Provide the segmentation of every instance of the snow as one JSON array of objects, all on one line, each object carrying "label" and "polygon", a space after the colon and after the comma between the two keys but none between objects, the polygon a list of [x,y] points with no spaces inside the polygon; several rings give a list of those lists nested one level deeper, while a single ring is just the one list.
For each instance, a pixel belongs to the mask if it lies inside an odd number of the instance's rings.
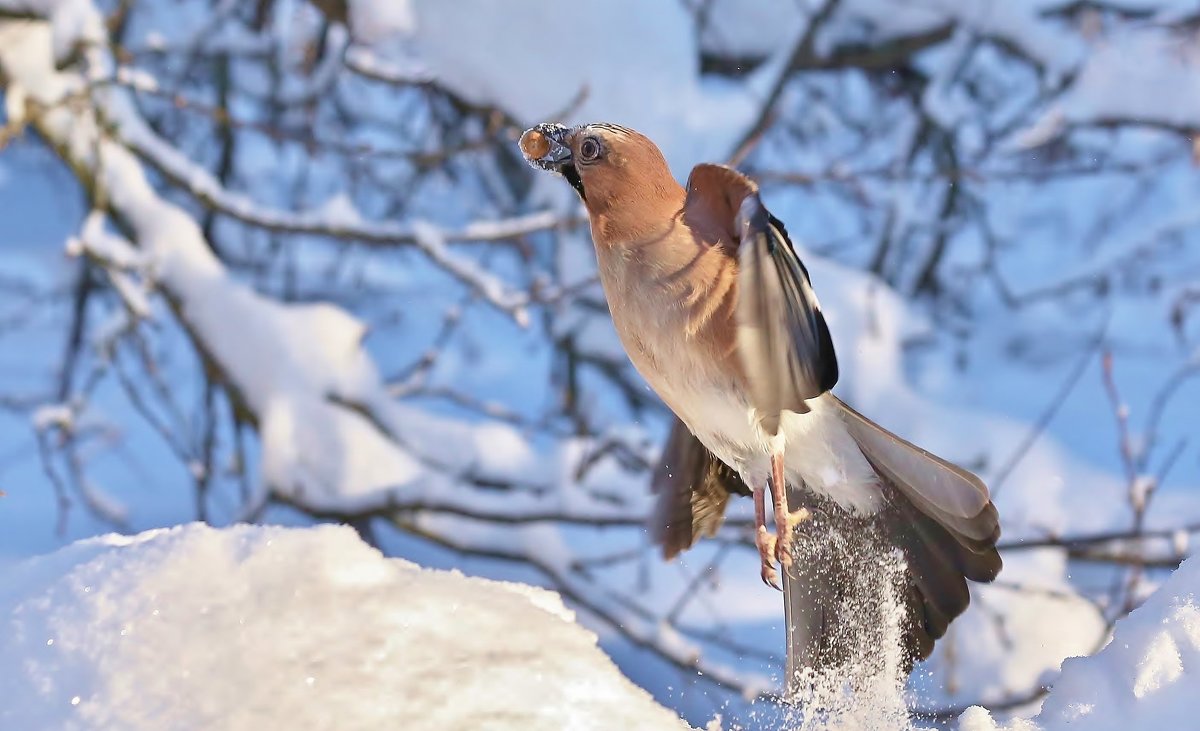
[{"label": "snow", "polygon": [[557,595],[535,588],[422,569],[404,560],[385,558],[345,526],[302,529],[243,527],[220,530],[194,524],[127,537],[105,535],[0,569],[0,726],[31,731],[206,729],[435,729],[439,730],[684,729],[689,727],[626,679],[596,645],[596,636],[578,626]]},{"label": "snow", "polygon": [[75,421],[75,412],[69,404],[47,404],[37,408],[31,415],[31,422],[36,430],[43,431],[52,427],[62,428],[67,430],[71,429]]},{"label": "snow", "polygon": [[701,36],[701,45],[704,50],[734,56],[768,56],[793,43],[805,27],[806,9],[801,2],[780,3],[775,0],[711,0],[706,7]]},{"label": "snow", "polygon": [[[1164,31],[1140,30],[1105,39],[1091,52],[1071,87],[1049,114],[1061,114],[1068,122],[1101,123],[1124,119],[1139,119],[1149,123],[1193,129],[1200,128],[1200,49],[1193,38],[1173,37]],[[1131,58],[1139,59],[1138,63],[1129,63]]]},{"label": "snow", "polygon": [[[320,509],[331,499],[381,503],[392,490],[414,481],[421,473],[417,461],[380,433],[362,414],[330,401],[336,395],[354,400],[384,390],[372,361],[362,347],[364,325],[345,311],[326,303],[279,304],[230,277],[205,243],[199,225],[180,207],[160,198],[151,186],[137,158],[124,147],[98,139],[95,124],[78,124],[69,111],[58,107],[42,116],[42,129],[90,167],[110,193],[112,206],[128,222],[160,283],[175,299],[181,318],[204,337],[212,358],[221,366],[258,420],[263,443],[262,474],[265,484]],[[50,52],[50,26],[0,26],[0,65],[38,93],[47,105],[79,85],[79,78],[55,70]],[[82,246],[105,254],[129,249],[107,233],[94,215],[85,227]],[[112,90],[109,109],[124,130],[139,130],[142,138],[153,138],[120,91]],[[99,147],[103,154],[93,157],[92,148]]]},{"label": "snow", "polygon": [[53,30],[53,46],[55,58],[63,58],[74,50],[77,43],[102,43],[107,36],[103,16],[96,10],[92,0],[30,0],[19,4],[26,8],[40,12],[47,11]]},{"label": "snow", "polygon": [[910,0],[900,3],[917,12],[896,13],[896,4],[877,0],[851,0],[852,12],[860,13],[885,27],[897,22],[904,23],[904,18],[920,17],[921,12],[926,14],[928,26],[903,28],[905,32],[926,31],[950,20],[957,21],[965,28],[977,34],[999,38],[1010,43],[1054,74],[1066,72],[1081,57],[1084,49],[1078,37],[1049,23],[1040,22],[1040,16],[1047,8],[1056,4],[1055,0],[1015,0],[1011,2],[997,3],[986,0],[972,0],[965,2],[954,0]]},{"label": "snow", "polygon": [[[649,5],[639,0],[582,0],[565,13],[557,0],[528,0],[505,8],[504,26],[528,30],[521,33],[496,33],[495,5],[489,0],[466,0],[452,4],[434,0],[416,0],[412,4],[416,22],[410,45],[434,76],[474,102],[502,107],[526,126],[545,121],[582,122],[611,121],[638,129],[659,142],[668,160],[677,165],[701,159],[720,159],[730,153],[739,133],[753,121],[767,78],[737,89],[700,78],[697,41],[687,6],[676,1]],[[621,54],[612,54],[613,43],[620,43]]]},{"label": "snow", "polygon": [[982,708],[972,708],[960,718],[960,731],[1123,731],[1130,729],[1180,729],[1194,727],[1197,710],[1197,690],[1200,686],[1200,560],[1187,560],[1144,604],[1116,624],[1109,644],[1093,656],[1068,659],[1036,719],[999,724]]},{"label": "snow", "polygon": [[[247,196],[231,192],[225,188],[205,169],[196,165],[152,132],[137,115],[118,103],[112,111],[120,120],[119,132],[127,144],[149,159],[157,170],[181,184],[199,199],[211,201],[215,207],[237,218],[274,230],[318,235],[353,241],[424,247],[432,241],[463,240],[486,240],[518,231],[536,231],[545,229],[552,223],[544,213],[536,213],[508,220],[494,221],[487,225],[473,224],[458,232],[439,231],[437,237],[418,235],[418,224],[403,225],[382,221],[367,221],[334,197],[323,206],[307,211],[282,211],[261,205]],[[491,274],[481,270],[443,246],[426,249],[426,253],[502,309],[518,309],[517,296]],[[427,233],[434,227],[430,224],[421,229]]]},{"label": "snow", "polygon": [[[852,617],[837,627],[852,649],[848,658],[834,666],[817,671],[806,669],[799,671],[792,686],[794,693],[784,714],[784,727],[790,731],[908,731],[913,728],[905,692],[907,674],[903,668],[902,637],[907,614],[902,577],[906,567],[898,554],[856,557],[854,577],[841,590],[846,601],[853,607]],[[832,547],[846,540],[836,527],[818,540],[808,540],[802,535],[797,544],[797,560],[818,566],[838,563],[834,555],[851,555],[843,549],[839,554]],[[838,576],[836,570],[823,580]]]},{"label": "snow", "polygon": [[[223,530],[192,524],[129,536],[108,535],[78,542],[53,553],[0,566],[0,676],[0,721],[5,727],[75,731],[98,729],[225,728],[369,729],[398,724],[412,729],[682,729],[688,726],[623,677],[555,594],[525,585],[470,578],[384,557],[347,527],[283,528],[240,526]],[[1195,685],[1200,669],[1200,561],[1188,561],[1142,606],[1116,625],[1110,644],[1092,657],[1067,660],[1037,719],[998,723],[982,708],[969,709],[958,721],[961,731],[1114,731],[1132,728],[1185,728],[1192,718]],[[789,729],[911,729],[885,673],[874,688],[857,685],[834,715],[814,713],[847,691],[839,681],[818,686]]]},{"label": "snow", "polygon": [[[839,45],[853,46],[865,37],[880,41],[931,33],[953,23],[961,32],[1000,40],[1044,67],[1052,77],[1068,73],[1084,55],[1085,47],[1078,34],[1070,32],[1068,26],[1044,22],[1042,15],[1064,6],[1063,0],[1010,0],[1003,2],[988,0],[838,0],[831,22],[819,34],[816,45],[819,52],[827,53]],[[708,10],[709,22],[705,25],[701,43],[706,50],[720,50],[764,56],[791,48],[805,28],[805,20],[821,1],[786,3],[784,7],[756,0],[747,3],[734,0],[716,0]]]},{"label": "snow", "polygon": [[415,28],[414,10],[409,0],[389,0],[382,2],[375,0],[351,0],[348,4],[349,24],[355,40],[367,44],[383,43],[397,37],[411,34]]},{"label": "snow", "polygon": [[[952,22],[960,39],[977,36],[999,39],[1044,68],[1050,85],[1069,78],[1068,90],[1049,107],[1038,124],[1040,131],[1026,130],[1028,142],[1045,139],[1048,129],[1059,129],[1063,122],[1103,123],[1121,119],[1194,129],[1200,125],[1200,74],[1196,73],[1199,52],[1192,36],[1176,36],[1149,23],[1089,38],[1073,25],[1046,20],[1047,15],[1066,10],[1073,3],[1057,0],[840,0],[828,29],[819,34],[818,47],[826,52],[839,45],[860,42],[865,29],[870,38],[888,39],[932,32]],[[707,4],[701,44],[705,50],[766,58],[789,49],[804,30],[806,16],[817,2],[780,4],[754,0],[718,0]],[[1109,7],[1150,14],[1162,24],[1195,12],[1195,4],[1186,0],[1135,0],[1104,4]],[[925,95],[929,110],[936,118],[953,121],[934,84]],[[938,72],[952,73],[958,64],[942,63]]]},{"label": "snow", "polygon": [[523,305],[523,297],[506,291],[505,287],[492,278],[486,271],[472,262],[452,256],[446,245],[445,235],[437,226],[422,220],[414,220],[411,225],[414,236],[431,260],[440,264],[448,271],[452,272],[465,281],[472,282],[475,291],[501,307],[512,312],[514,318],[521,327],[528,325],[528,314]]},{"label": "snow", "polygon": [[66,253],[70,256],[87,256],[96,260],[103,265],[112,284],[131,314],[137,318],[145,319],[151,316],[152,310],[147,291],[143,285],[130,276],[130,271],[147,269],[147,260],[133,245],[122,237],[106,231],[106,218],[102,211],[93,211],[87,217],[78,238],[73,237],[66,242]]},{"label": "snow", "polygon": [[142,268],[146,263],[146,258],[127,240],[106,230],[106,217],[102,211],[92,211],[85,220],[79,238],[68,240],[66,248],[68,255],[78,256],[86,253],[118,268],[126,270]]},{"label": "snow", "polygon": [[328,199],[313,213],[333,226],[342,227],[351,227],[359,225],[363,222],[363,217],[360,211],[356,207],[352,198],[344,192],[339,192]]}]

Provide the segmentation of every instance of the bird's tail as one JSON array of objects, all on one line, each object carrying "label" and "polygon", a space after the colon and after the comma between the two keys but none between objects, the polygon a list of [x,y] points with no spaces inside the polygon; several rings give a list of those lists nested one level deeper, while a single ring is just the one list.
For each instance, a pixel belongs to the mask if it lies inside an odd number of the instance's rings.
[{"label": "bird's tail", "polygon": [[[927,657],[952,620],[966,609],[970,600],[966,581],[992,581],[1002,566],[995,546],[1000,533],[997,512],[979,478],[901,439],[834,398],[850,433],[876,472],[889,504],[877,515],[859,519],[836,507],[809,506],[818,519],[801,525],[796,542],[800,553],[784,580],[788,649],[788,677],[794,682],[803,668],[821,669],[846,662],[848,648],[864,647],[864,638],[848,636],[877,631],[873,603],[890,588],[902,613],[899,642],[906,671],[913,661]],[[888,573],[885,566],[862,562],[862,557],[878,557],[880,544],[897,547],[905,560],[900,570]],[[817,500],[810,491],[789,489],[789,508]],[[804,534],[820,533],[807,549]],[[822,550],[828,555],[809,557],[803,551]],[[846,594],[855,591],[866,592],[856,598]],[[865,575],[870,585],[859,588]]]}]

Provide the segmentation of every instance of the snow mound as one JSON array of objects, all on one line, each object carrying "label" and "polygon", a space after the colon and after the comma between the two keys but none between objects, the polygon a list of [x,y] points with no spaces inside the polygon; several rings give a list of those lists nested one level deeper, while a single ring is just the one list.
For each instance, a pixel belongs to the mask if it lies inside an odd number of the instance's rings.
[{"label": "snow mound", "polygon": [[960,731],[1123,731],[1130,729],[1173,729],[1194,728],[1200,704],[1196,694],[1200,689],[1200,559],[1188,559],[1146,603],[1117,624],[1111,642],[1094,656],[1067,660],[1038,717],[1032,721],[1018,720],[1004,726],[997,724],[984,709],[972,708],[960,718]]},{"label": "snow mound", "polygon": [[556,594],[542,590],[423,569],[402,560],[386,559],[343,526],[294,529],[243,526],[219,531],[199,524],[127,537],[111,536],[79,542],[54,553],[0,568],[0,728],[73,731],[88,729],[339,729],[685,729],[686,725],[626,679],[597,647],[594,635],[576,625]]}]

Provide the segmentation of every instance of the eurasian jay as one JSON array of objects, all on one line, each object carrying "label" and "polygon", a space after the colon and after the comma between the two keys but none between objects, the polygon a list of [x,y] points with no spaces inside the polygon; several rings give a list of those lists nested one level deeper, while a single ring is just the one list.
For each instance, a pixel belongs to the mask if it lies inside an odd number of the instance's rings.
[{"label": "eurasian jay", "polygon": [[[775,559],[784,567],[790,670],[830,664],[840,650],[829,647],[831,587],[823,593],[792,559],[793,530],[822,504],[858,520],[876,537],[862,550],[901,551],[907,565],[902,600],[908,603],[904,642],[908,663],[929,656],[934,642],[970,603],[966,580],[992,581],[1000,570],[998,515],[985,485],[974,475],[894,435],[852,409],[831,393],[839,374],[833,343],[809,276],[780,221],[764,207],[755,183],[729,166],[697,164],[683,188],[677,183],[658,147],[641,133],[615,124],[598,123],[572,127],[545,123],[525,132],[520,146],[529,163],[563,175],[587,207],[602,284],[617,332],[634,366],[677,417],[652,483],[658,497],[652,529],[668,559],[719,529],[730,494],[753,496],[763,582],[778,587]],[[766,528],[768,484],[775,535]],[[798,632],[805,646],[792,658]]]}]

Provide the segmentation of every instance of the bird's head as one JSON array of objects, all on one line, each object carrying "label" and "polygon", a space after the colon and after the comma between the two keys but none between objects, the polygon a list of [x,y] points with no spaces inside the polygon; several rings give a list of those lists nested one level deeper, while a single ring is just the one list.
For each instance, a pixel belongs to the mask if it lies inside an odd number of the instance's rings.
[{"label": "bird's head", "polygon": [[573,127],[557,124],[540,124],[526,131],[519,142],[522,152],[530,165],[561,174],[576,191],[588,209],[595,236],[597,227],[611,235],[635,236],[640,228],[672,217],[682,205],[684,192],[672,175],[665,159],[656,145],[641,133],[616,124],[594,123]]}]

